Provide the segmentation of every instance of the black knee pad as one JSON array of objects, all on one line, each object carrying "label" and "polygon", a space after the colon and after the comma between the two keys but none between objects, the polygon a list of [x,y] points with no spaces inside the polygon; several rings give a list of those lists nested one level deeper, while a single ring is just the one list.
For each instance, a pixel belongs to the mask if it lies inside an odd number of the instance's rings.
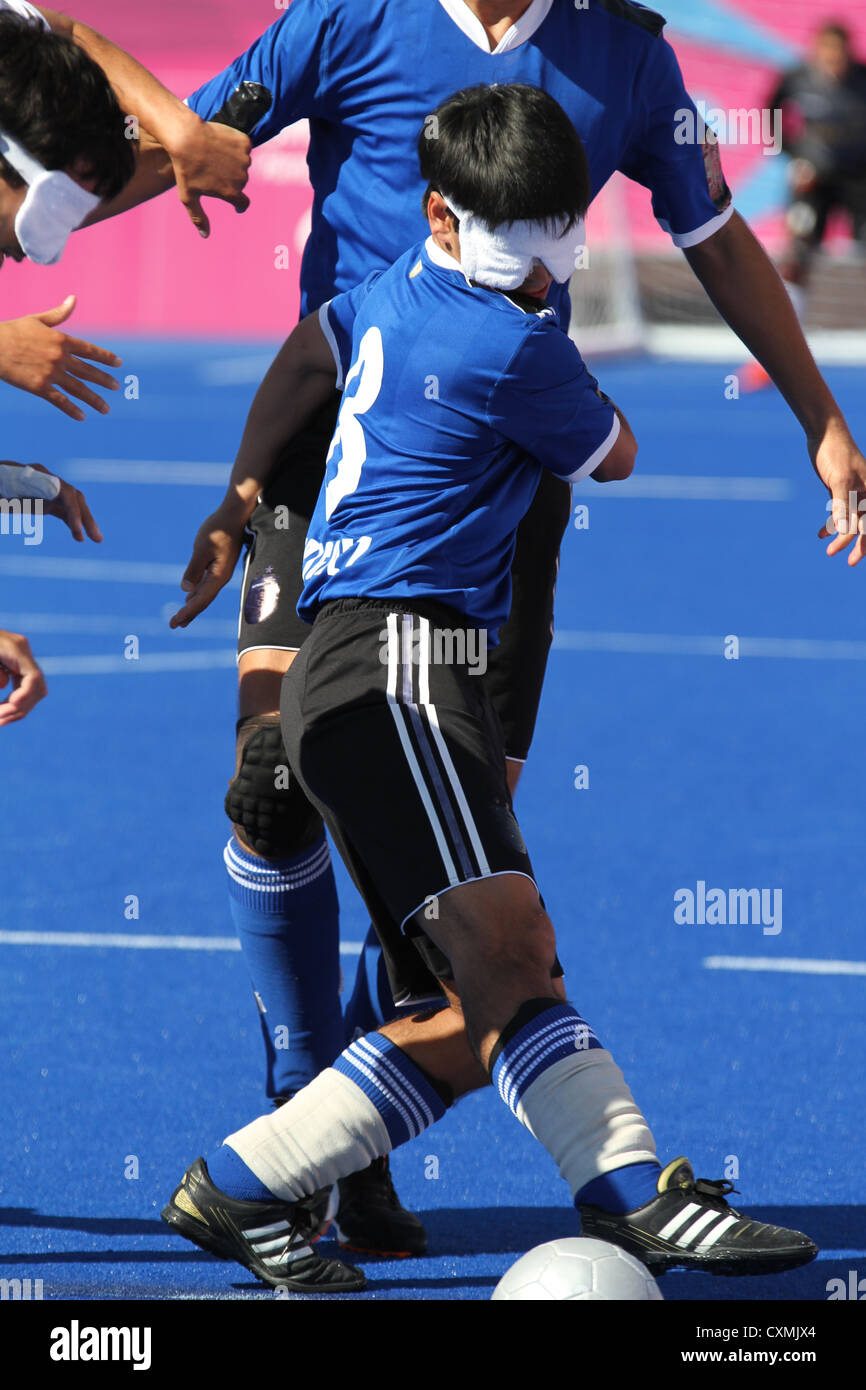
[{"label": "black knee pad", "polygon": [[238,832],[241,841],[263,858],[274,860],[290,858],[302,852],[322,834],[323,822],[319,813],[309,802],[288,764],[280,730],[279,715],[243,718],[237,725],[238,751],[238,771],[230,783],[225,801],[226,813]]}]

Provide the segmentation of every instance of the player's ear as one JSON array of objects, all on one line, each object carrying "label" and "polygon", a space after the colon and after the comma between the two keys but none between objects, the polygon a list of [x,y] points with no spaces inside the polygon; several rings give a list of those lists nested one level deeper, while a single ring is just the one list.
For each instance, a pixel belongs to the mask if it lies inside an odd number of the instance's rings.
[{"label": "player's ear", "polygon": [[431,231],[435,233],[452,233],[457,229],[457,224],[443,196],[436,189],[431,189],[427,198],[426,210]]}]

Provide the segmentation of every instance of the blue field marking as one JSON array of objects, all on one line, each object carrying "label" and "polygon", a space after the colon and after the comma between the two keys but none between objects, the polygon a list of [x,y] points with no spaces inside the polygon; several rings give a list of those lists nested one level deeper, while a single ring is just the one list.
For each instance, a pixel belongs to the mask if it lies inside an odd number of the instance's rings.
[{"label": "blue field marking", "polygon": [[[667,1300],[826,1300],[829,1280],[866,1272],[866,1228],[861,1151],[866,1023],[859,977],[784,969],[783,961],[864,962],[863,810],[855,760],[862,738],[865,574],[828,559],[817,536],[825,505],[796,426],[776,393],[726,402],[723,367],[633,361],[595,366],[603,387],[625,408],[641,444],[633,496],[593,486],[574,495],[590,523],[566,534],[557,599],[557,630],[535,743],[516,806],[558,938],[572,998],[615,1055],[653,1126],[664,1159],[688,1153],[699,1176],[718,1178],[735,1163],[741,1209],[809,1231],[825,1252],[813,1266],[779,1277],[732,1281],[673,1273],[660,1284]],[[0,537],[0,624],[21,626],[49,670],[50,696],[27,721],[3,730],[4,864],[0,952],[4,968],[3,1027],[10,1041],[0,1087],[8,1143],[0,1183],[0,1274],[43,1279],[45,1299],[259,1299],[272,1297],[242,1270],[190,1248],[163,1228],[158,1213],[189,1162],[263,1109],[259,1022],[237,950],[112,949],[111,937],[229,938],[221,856],[227,830],[221,802],[234,764],[236,590],[223,593],[200,623],[181,633],[167,629],[195,531],[222,488],[198,469],[231,457],[265,349],[215,344],[124,344],[142,386],[139,402],[117,402],[112,417],[76,427],[42,404],[3,389],[5,454],[63,469],[64,458],[185,463],[175,482],[114,481],[116,464],[80,482],[107,537],[103,546],[78,546],[54,524],[39,547]],[[464,1099],[435,1128],[392,1157],[398,1192],[427,1222],[431,1253],[424,1260],[367,1263],[370,1299],[487,1299],[504,1269],[529,1247],[578,1230],[566,1189],[541,1149],[488,1090]],[[782,930],[769,936],[760,922],[678,924],[674,894],[697,884],[782,891]],[[866,424],[859,372],[838,368],[828,379],[862,439]],[[367,914],[338,865],[344,943],[363,939]],[[105,948],[22,943],[21,932],[106,934]],[[709,959],[770,961],[775,968],[706,967]],[[140,664],[124,659],[127,636],[139,637]],[[342,955],[346,988],[351,988],[356,957]],[[738,657],[725,656],[728,637],[739,638]]]}]

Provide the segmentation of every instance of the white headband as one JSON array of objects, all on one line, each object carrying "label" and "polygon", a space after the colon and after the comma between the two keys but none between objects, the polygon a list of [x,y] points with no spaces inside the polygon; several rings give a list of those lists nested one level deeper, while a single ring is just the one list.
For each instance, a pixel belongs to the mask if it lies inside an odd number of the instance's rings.
[{"label": "white headband", "polygon": [[501,225],[493,230],[478,216],[461,208],[450,198],[442,194],[450,209],[459,221],[460,259],[462,268],[468,279],[491,288],[508,290],[518,288],[529,276],[534,261],[540,261],[558,283],[566,283],[576,269],[580,250],[585,245],[585,223],[582,217],[567,231],[551,232],[541,222],[517,221]]},{"label": "white headband", "polygon": [[68,237],[100,203],[100,198],[88,192],[62,171],[49,171],[10,136],[0,130],[0,153],[28,185],[27,195],[15,218],[15,229],[18,241],[26,257],[32,262],[42,265],[55,265],[60,259]]}]

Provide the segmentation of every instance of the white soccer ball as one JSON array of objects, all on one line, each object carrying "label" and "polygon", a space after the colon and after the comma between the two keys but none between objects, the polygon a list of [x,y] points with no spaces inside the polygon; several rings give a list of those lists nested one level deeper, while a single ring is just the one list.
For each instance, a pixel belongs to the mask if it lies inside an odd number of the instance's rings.
[{"label": "white soccer ball", "polygon": [[494,1290],[491,1300],[528,1301],[650,1301],[663,1299],[655,1279],[638,1259],[617,1246],[596,1239],[561,1238],[536,1247],[523,1256],[507,1271]]}]

